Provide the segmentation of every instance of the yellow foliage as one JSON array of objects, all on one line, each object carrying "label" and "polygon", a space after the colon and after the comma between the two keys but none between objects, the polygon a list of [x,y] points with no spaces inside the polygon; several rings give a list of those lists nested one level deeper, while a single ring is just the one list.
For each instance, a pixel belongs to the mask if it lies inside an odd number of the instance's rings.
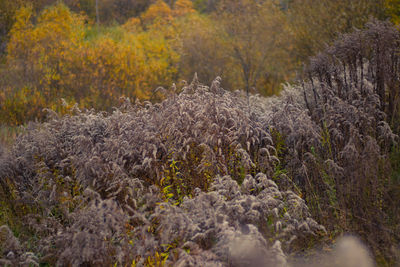
[{"label": "yellow foliage", "polygon": [[27,34],[26,33],[31,30],[33,26],[31,22],[32,12],[32,7],[28,6],[25,6],[16,11],[15,22],[9,33],[11,37],[8,44],[7,49],[8,56],[12,58],[17,58],[17,55],[21,56],[18,51],[25,50],[29,48],[27,43],[24,42]]},{"label": "yellow foliage", "polygon": [[23,7],[17,12],[16,23],[10,32],[10,41],[8,45],[8,52],[7,61],[8,65],[13,66],[23,72],[26,78],[29,78],[31,83],[37,86],[48,100],[58,96],[62,92],[53,90],[59,88],[59,83],[61,78],[60,74],[65,66],[62,59],[83,42],[84,33],[83,28],[83,18],[71,13],[66,6],[59,4],[48,9],[44,10],[38,18],[36,26],[31,24],[30,19],[32,16],[32,9]]},{"label": "yellow foliage", "polygon": [[[132,19],[123,26],[116,27],[105,32],[100,32],[85,25],[83,17],[75,14],[62,4],[58,4],[43,11],[37,18],[37,23],[33,24],[30,18],[34,16],[31,8],[23,7],[18,11],[15,24],[10,33],[10,40],[8,48],[7,67],[13,72],[16,77],[23,77],[23,84],[29,84],[31,89],[40,94],[40,107],[59,107],[59,98],[64,98],[73,103],[77,102],[81,107],[93,107],[99,109],[107,109],[118,104],[121,96],[133,98],[148,99],[151,95],[152,90],[160,86],[169,86],[176,75],[179,56],[173,49],[171,42],[165,38],[165,35],[154,28],[150,31],[141,31],[139,19]],[[9,122],[17,124],[23,122],[25,118],[10,118]],[[18,107],[9,104],[9,111],[18,113]],[[12,94],[7,94],[2,97],[8,99]],[[14,79],[9,86],[16,86]]]},{"label": "yellow foliage", "polygon": [[385,3],[385,8],[393,23],[398,24],[396,25],[400,24],[400,0],[386,0]]},{"label": "yellow foliage", "polygon": [[14,90],[11,88],[5,88],[0,94],[0,121],[4,122],[11,126],[20,125],[28,119],[32,120],[36,118],[41,118],[45,115],[42,109],[46,107],[46,103],[43,95],[39,91],[31,89],[27,87],[24,87],[18,90]]},{"label": "yellow foliage", "polygon": [[34,28],[30,21],[32,14],[32,9],[24,7],[17,12],[16,18],[16,22],[10,32],[11,37],[8,46],[8,59],[11,60],[16,56],[21,54],[23,48],[28,56],[42,57],[46,56],[49,57],[48,53],[56,48],[64,48],[71,45],[77,45],[83,38],[83,18],[70,12],[68,8],[61,4],[59,4],[51,8],[44,10],[42,14],[39,17],[37,23]]},{"label": "yellow foliage", "polygon": [[188,0],[177,0],[175,3],[174,8],[174,12],[175,16],[181,16],[189,14],[195,12],[192,1]]},{"label": "yellow foliage", "polygon": [[141,23],[140,19],[135,17],[133,17],[129,19],[121,26],[127,31],[132,32],[138,32],[142,30]]},{"label": "yellow foliage", "polygon": [[157,2],[151,5],[146,12],[143,13],[141,17],[142,20],[145,25],[153,24],[157,23],[158,24],[165,24],[173,20],[173,13],[170,7],[162,0],[157,0]]}]

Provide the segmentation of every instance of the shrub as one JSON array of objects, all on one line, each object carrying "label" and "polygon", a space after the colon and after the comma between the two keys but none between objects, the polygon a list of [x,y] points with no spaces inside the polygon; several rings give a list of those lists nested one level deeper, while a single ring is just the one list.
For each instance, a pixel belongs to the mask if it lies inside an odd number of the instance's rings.
[{"label": "shrub", "polygon": [[[298,244],[325,233],[325,229],[313,220],[304,201],[291,191],[281,191],[270,178],[277,160],[271,137],[261,118],[249,110],[246,97],[239,92],[231,93],[219,87],[219,77],[208,87],[201,85],[196,78],[179,93],[172,88],[167,99],[155,105],[148,102],[131,104],[128,100],[111,114],[79,110],[76,105],[65,117],[50,111],[48,122],[28,125],[25,133],[18,137],[10,152],[5,154],[0,166],[2,182],[12,176],[13,197],[9,200],[17,217],[23,219],[24,228],[22,238],[34,234],[33,251],[43,261],[51,264],[94,265],[100,262],[125,264],[163,261],[167,264],[219,264],[274,261],[282,263],[286,261],[285,252],[298,248]],[[246,249],[258,248],[250,255],[241,254],[241,240],[246,240]],[[260,257],[267,252],[271,257]],[[30,249],[26,245],[22,251]]]}]

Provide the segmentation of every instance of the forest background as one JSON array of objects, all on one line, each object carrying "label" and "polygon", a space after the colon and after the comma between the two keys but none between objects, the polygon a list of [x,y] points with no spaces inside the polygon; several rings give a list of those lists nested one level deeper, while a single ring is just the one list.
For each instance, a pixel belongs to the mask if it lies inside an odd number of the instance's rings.
[{"label": "forest background", "polygon": [[109,110],[118,104],[121,96],[157,101],[161,97],[153,91],[160,86],[168,88],[175,82],[177,87],[185,86],[181,81],[191,79],[196,71],[201,81],[208,85],[216,76],[222,77],[222,86],[230,90],[243,89],[266,96],[277,94],[281,90],[283,82],[292,82],[310,56],[317,54],[342,33],[363,27],[370,18],[389,19],[398,23],[400,11],[400,1],[390,0],[362,0],[358,1],[342,0],[282,0],[278,1],[184,0],[171,1],[153,0],[72,0],[59,1],[51,0],[1,0],[0,6],[0,118],[3,143],[15,134],[15,126],[24,124],[31,120],[42,120],[44,116],[43,108],[49,107],[63,113],[62,98],[72,105],[77,102],[82,107]]}]

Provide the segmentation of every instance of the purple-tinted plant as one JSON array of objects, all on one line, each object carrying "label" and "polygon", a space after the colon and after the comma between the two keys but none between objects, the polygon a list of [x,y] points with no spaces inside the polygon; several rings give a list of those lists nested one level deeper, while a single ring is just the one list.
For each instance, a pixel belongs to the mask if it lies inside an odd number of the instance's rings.
[{"label": "purple-tinted plant", "polygon": [[[12,178],[12,187],[2,186],[3,191],[12,189],[12,203],[25,228],[36,236],[34,253],[41,256],[41,261],[61,265],[95,265],[101,262],[112,264],[145,264],[156,255],[163,255],[165,263],[184,264],[213,262],[220,265],[243,262],[286,261],[283,250],[290,251],[292,242],[323,233],[325,229],[312,220],[304,202],[292,192],[280,191],[270,177],[278,161],[265,116],[257,116],[257,105],[249,110],[247,97],[237,92],[231,93],[219,87],[219,77],[208,87],[201,85],[196,78],[179,93],[172,91],[167,99],[156,105],[148,102],[131,104],[128,100],[111,114],[80,111],[75,107],[68,116],[61,117],[50,111],[48,122],[41,124],[30,124],[23,135],[19,136],[10,152],[3,155],[0,171],[1,182]],[[254,250],[254,257],[241,253],[241,239],[247,244],[245,249]],[[254,177],[248,174],[263,171]],[[260,257],[267,252],[271,257]]]},{"label": "purple-tinted plant", "polygon": [[[397,138],[390,127],[396,119],[397,102],[386,104],[397,74],[396,69],[386,69],[398,61],[394,53],[398,35],[388,23],[372,22],[365,30],[346,35],[326,51],[311,60],[305,71],[305,80],[296,86],[287,86],[279,97],[265,98],[255,95],[249,97],[242,92],[229,92],[220,87],[221,78],[217,77],[209,87],[200,84],[196,77],[179,92],[174,85],[170,90],[160,89],[167,97],[159,103],[124,101],[123,105],[110,114],[73,108],[68,115],[61,117],[50,110],[48,122],[28,125],[25,132],[18,137],[10,151],[0,151],[0,199],[21,229],[17,248],[1,240],[3,263],[18,264],[26,259],[55,265],[94,266],[100,263],[123,265],[136,264],[140,266],[156,262],[175,265],[226,266],[257,265],[284,266],[289,254],[317,240],[326,231],[313,218],[327,227],[327,231],[353,231],[361,233],[375,249],[378,243],[389,246],[393,237],[375,230],[384,228],[389,204],[386,186],[390,172],[388,155]],[[3,232],[11,236],[10,228],[2,226]]]},{"label": "purple-tinted plant", "polygon": [[[390,170],[389,154],[398,138],[392,131],[390,125],[397,129],[398,117],[398,98],[396,94],[398,81],[398,46],[400,39],[399,31],[387,22],[372,21],[366,25],[366,29],[343,35],[330,47],[316,56],[310,59],[310,64],[304,69],[304,81],[293,88],[287,88],[275,105],[272,115],[270,126],[277,131],[284,141],[285,149],[281,156],[281,163],[302,193],[313,211],[314,216],[329,229],[337,228],[364,234],[364,238],[376,249],[380,249],[382,244],[389,246],[394,234],[386,225],[387,216],[393,203],[388,193]],[[386,230],[375,232],[377,228]]]}]

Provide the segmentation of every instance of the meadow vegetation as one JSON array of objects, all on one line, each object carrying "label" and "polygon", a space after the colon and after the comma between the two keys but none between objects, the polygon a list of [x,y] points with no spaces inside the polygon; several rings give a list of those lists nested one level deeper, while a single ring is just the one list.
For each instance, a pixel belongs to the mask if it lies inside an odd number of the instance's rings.
[{"label": "meadow vegetation", "polygon": [[[286,1],[223,0],[193,1],[67,0],[63,2],[18,0],[1,2],[1,36],[2,48],[0,73],[0,264],[12,266],[325,266],[352,266],[353,261],[369,266],[393,266],[400,262],[400,150],[399,146],[400,120],[400,33],[397,26],[400,4],[393,0],[327,1],[300,0]],[[335,244],[343,234],[355,234],[366,247],[353,238],[345,238]]]}]

